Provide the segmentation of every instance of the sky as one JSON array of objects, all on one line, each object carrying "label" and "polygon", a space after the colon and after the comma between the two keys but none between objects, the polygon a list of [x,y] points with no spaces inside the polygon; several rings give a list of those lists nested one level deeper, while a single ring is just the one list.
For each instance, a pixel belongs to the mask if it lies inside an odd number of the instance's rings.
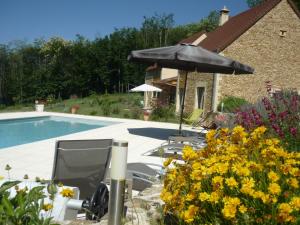
[{"label": "sky", "polygon": [[156,14],[167,13],[165,14],[174,13],[175,25],[180,25],[198,21],[202,18],[207,16],[211,10],[220,10],[225,5],[230,11],[231,16],[235,15],[247,9],[246,0],[153,0],[57,0],[0,0],[0,44],[6,44],[15,40],[22,40],[30,42],[37,38],[41,38],[48,39],[54,36],[58,36],[71,41],[78,34],[92,40],[96,37],[102,37],[113,32],[115,28],[132,27],[140,28],[143,21],[144,16],[150,17]]}]

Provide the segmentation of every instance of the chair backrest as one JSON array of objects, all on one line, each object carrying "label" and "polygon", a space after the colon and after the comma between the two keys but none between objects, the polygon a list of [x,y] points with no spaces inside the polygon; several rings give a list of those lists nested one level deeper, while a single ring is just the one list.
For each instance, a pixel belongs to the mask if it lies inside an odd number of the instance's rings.
[{"label": "chair backrest", "polygon": [[80,199],[84,199],[88,197],[91,197],[99,183],[104,180],[110,161],[111,153],[112,139],[100,139],[98,140],[65,140],[56,142],[53,171],[52,174],[52,180],[55,184],[61,182],[61,183],[68,186],[78,187],[80,191]]},{"label": "chair backrest", "polygon": [[202,114],[203,113],[203,109],[194,109],[194,110],[191,115],[190,114],[189,120],[194,121],[200,120],[199,119],[199,118]]}]

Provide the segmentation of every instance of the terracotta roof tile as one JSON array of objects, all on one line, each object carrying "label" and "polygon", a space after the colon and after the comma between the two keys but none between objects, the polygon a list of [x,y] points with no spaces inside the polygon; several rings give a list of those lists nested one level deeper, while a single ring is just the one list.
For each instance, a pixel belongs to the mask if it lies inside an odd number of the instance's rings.
[{"label": "terracotta roof tile", "polygon": [[199,45],[200,46],[207,49],[212,51],[219,52],[223,50],[233,42],[265,15],[278,4],[282,0],[266,0],[265,2],[255,7],[241,13],[231,18],[223,25],[219,27],[215,30],[207,34],[207,38],[202,41]]}]

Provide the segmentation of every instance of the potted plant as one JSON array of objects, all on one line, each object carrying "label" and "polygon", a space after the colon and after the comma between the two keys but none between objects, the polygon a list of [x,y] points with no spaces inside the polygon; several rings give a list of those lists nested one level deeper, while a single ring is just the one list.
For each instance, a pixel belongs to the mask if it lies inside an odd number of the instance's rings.
[{"label": "potted plant", "polygon": [[151,111],[145,110],[144,111],[144,120],[147,121],[149,120],[150,112]]},{"label": "potted plant", "polygon": [[79,105],[73,105],[71,108],[71,112],[72,114],[76,114],[78,110],[80,107]]}]

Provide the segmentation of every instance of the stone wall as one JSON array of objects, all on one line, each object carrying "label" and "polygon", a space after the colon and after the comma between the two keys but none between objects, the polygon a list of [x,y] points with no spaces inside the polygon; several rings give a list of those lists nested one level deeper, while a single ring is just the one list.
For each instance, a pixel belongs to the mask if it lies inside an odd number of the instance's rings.
[{"label": "stone wall", "polygon": [[[195,104],[197,92],[197,87],[205,87],[204,100],[204,110],[206,111],[210,111],[212,106],[212,102],[213,82],[213,75],[211,74],[199,73],[194,72],[188,74],[187,87],[185,101],[185,112],[189,112],[193,111],[194,108],[195,110]],[[181,77],[180,82],[180,87],[183,88],[184,81],[183,79],[185,75],[182,71],[180,74]]]},{"label": "stone wall", "polygon": [[[300,19],[294,12],[287,0],[283,0],[274,8],[234,42],[223,51],[224,55],[249,65],[255,68],[255,73],[252,75],[239,75],[235,76],[225,75],[221,75],[219,99],[225,96],[233,95],[247,99],[249,101],[254,102],[260,97],[266,95],[265,81],[270,81],[274,86],[282,88],[291,88],[300,90]],[[286,35],[282,38],[280,35],[281,30],[286,31]]]}]

